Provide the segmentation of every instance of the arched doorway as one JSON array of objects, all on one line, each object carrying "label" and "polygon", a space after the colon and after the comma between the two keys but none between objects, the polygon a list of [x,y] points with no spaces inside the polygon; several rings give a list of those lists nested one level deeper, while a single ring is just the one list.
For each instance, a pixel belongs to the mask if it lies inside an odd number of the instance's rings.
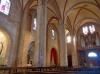
[{"label": "arched doorway", "polygon": [[0,30],[0,65],[6,65],[7,67],[8,63],[8,60],[10,59],[8,59],[10,54],[8,53],[10,53],[9,48],[10,50],[10,42],[11,44],[10,38],[7,32],[1,29]]},{"label": "arched doorway", "polygon": [[51,66],[57,66],[58,64],[58,55],[56,49],[57,48],[52,48],[51,51],[50,60]]}]

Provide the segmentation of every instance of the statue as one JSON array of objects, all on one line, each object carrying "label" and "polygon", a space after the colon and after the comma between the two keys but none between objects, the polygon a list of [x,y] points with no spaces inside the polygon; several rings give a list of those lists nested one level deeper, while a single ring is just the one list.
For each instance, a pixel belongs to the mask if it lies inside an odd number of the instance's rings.
[{"label": "statue", "polygon": [[0,42],[0,55],[1,55],[3,48],[3,44],[4,43]]},{"label": "statue", "polygon": [[28,64],[32,65],[33,60],[32,62],[33,58],[33,52],[34,42],[32,41],[29,46],[27,58],[29,58],[27,60]]}]

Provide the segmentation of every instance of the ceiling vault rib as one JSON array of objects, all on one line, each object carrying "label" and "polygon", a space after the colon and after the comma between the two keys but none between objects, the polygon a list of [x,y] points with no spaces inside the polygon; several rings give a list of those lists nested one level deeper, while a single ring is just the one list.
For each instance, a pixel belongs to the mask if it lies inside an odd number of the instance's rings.
[{"label": "ceiling vault rib", "polygon": [[69,25],[71,25],[71,21],[68,15],[67,17],[67,21]]},{"label": "ceiling vault rib", "polygon": [[51,8],[47,7],[55,16],[56,14]]},{"label": "ceiling vault rib", "polygon": [[[84,18],[79,21],[79,23],[75,23],[78,25],[76,26],[81,26],[78,24],[84,21],[85,20],[90,19],[98,21],[96,20],[98,19],[94,18],[86,17],[88,18]],[[90,22],[90,21],[89,20],[89,22]],[[93,22],[93,21],[92,20],[92,22]]]},{"label": "ceiling vault rib", "polygon": [[96,4],[92,2],[84,1],[85,2],[80,2],[75,4],[66,11],[66,16],[68,13],[69,12],[74,9],[75,9],[75,7],[82,4],[87,4],[85,3],[90,4],[96,6],[98,8]]},{"label": "ceiling vault rib", "polygon": [[61,18],[61,14],[60,9],[56,0],[55,0],[58,10],[59,15],[57,16],[60,18]]},{"label": "ceiling vault rib", "polygon": [[63,24],[65,20],[65,15],[64,17],[66,8],[67,2],[69,0],[66,0],[64,7],[63,14]]},{"label": "ceiling vault rib", "polygon": [[23,0],[22,1],[22,8],[24,8]]},{"label": "ceiling vault rib", "polygon": [[[26,8],[30,8],[28,7],[32,4],[33,0],[29,0],[26,4],[24,8],[22,9],[25,10]],[[34,0],[34,1],[35,1],[36,0]]]},{"label": "ceiling vault rib", "polygon": [[89,9],[84,7],[78,7],[74,9],[76,9],[81,8],[87,11],[92,13],[93,14],[100,20],[100,18],[96,13]]},{"label": "ceiling vault rib", "polygon": [[70,16],[67,16],[67,20],[68,24],[66,24],[66,27],[69,28],[70,32],[72,29],[71,21],[69,17]]},{"label": "ceiling vault rib", "polygon": [[[84,7],[79,7],[76,9],[81,8],[93,14],[94,15],[100,20],[100,18],[96,13],[89,9]],[[76,29],[78,26],[78,24],[74,24],[77,25]],[[86,19],[86,18],[85,17],[85,19]]]},{"label": "ceiling vault rib", "polygon": [[97,0],[94,0],[96,3],[99,9],[100,9],[100,5]]},{"label": "ceiling vault rib", "polygon": [[75,17],[74,21],[72,25],[73,30],[74,29],[76,20],[77,20],[78,16],[80,13],[82,9],[83,8],[80,8],[77,13]]},{"label": "ceiling vault rib", "polygon": [[[86,20],[87,18],[88,17],[84,14],[86,13],[82,14],[81,13],[84,9],[84,12],[89,13],[91,14],[87,15],[91,18],[93,17],[98,19],[99,21],[100,19],[100,17],[98,13],[96,13],[100,11],[99,8],[100,10],[100,4],[99,0],[87,1],[86,0],[84,1],[85,0],[80,1],[76,1],[76,2],[68,0],[64,0],[62,3],[60,0],[48,0],[48,5],[49,3],[51,7],[47,6],[47,9],[51,11],[48,11],[51,13],[50,18],[53,16],[58,18],[57,19],[61,20],[61,21],[63,24],[62,25],[66,24],[67,27],[70,27],[71,30],[75,29],[78,25],[77,23],[79,23],[81,19],[85,17]],[[30,9],[28,8],[30,4],[31,4],[35,1],[37,0],[28,0],[26,4],[25,3],[25,7],[23,7],[24,9],[26,8]],[[23,5],[24,5],[24,1],[26,0],[21,0],[22,4]],[[69,5],[67,8],[67,3]],[[95,9],[97,11],[92,10]],[[72,4],[69,3],[73,2],[72,3]],[[72,16],[70,16],[71,13]],[[80,15],[81,18],[79,18]],[[75,12],[74,14],[72,13]],[[92,8],[93,6],[93,9]],[[94,16],[91,16],[92,15]],[[49,22],[49,19],[48,20]]]},{"label": "ceiling vault rib", "polygon": [[75,25],[76,19],[77,21],[78,16],[82,10],[82,7],[86,7],[88,5],[84,5],[80,8],[79,9],[75,17],[74,21],[72,25],[73,25],[73,30],[76,26],[77,28],[77,25]]}]

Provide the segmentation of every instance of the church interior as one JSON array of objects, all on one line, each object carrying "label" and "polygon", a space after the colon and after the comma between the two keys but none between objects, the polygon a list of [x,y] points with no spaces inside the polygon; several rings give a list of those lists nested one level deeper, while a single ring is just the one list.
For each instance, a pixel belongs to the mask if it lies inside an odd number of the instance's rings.
[{"label": "church interior", "polygon": [[[90,74],[89,72],[91,69],[91,74],[95,74],[100,74],[100,71],[96,70],[100,68],[100,16],[100,0],[0,0],[0,74],[45,74],[49,73],[50,74],[55,71],[53,74],[84,74],[82,73]],[[35,73],[37,71],[40,73]],[[42,72],[45,71],[45,73]],[[64,73],[61,72],[64,71]],[[82,70],[81,72],[79,71]],[[94,73],[97,72],[99,73]]]}]

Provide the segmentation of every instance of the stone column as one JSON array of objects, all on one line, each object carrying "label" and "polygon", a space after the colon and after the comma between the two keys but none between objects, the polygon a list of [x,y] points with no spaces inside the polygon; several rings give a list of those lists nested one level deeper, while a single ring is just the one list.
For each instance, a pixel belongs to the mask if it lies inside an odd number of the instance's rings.
[{"label": "stone column", "polygon": [[65,47],[66,46],[65,43],[65,30],[64,26],[62,22],[60,22],[59,29],[59,34],[60,46],[60,66],[68,66],[67,53],[67,51]]},{"label": "stone column", "polygon": [[28,10],[25,10],[23,15],[21,28],[20,37],[20,44],[19,49],[20,49],[18,54],[18,58],[17,62],[18,66],[27,66],[27,49],[29,41],[29,32],[27,30],[27,25],[28,23],[27,18],[28,14]]},{"label": "stone column", "polygon": [[76,41],[76,36],[72,36],[72,51],[71,49],[72,55],[72,63],[73,67],[78,67],[78,58],[77,54]]},{"label": "stone column", "polygon": [[38,55],[40,56],[36,58],[38,58],[38,66],[42,67],[45,66],[46,66],[46,32],[47,18],[47,0],[38,0],[37,13],[37,31],[38,41],[37,46],[38,44],[37,49],[38,50],[37,53],[39,51]]}]

